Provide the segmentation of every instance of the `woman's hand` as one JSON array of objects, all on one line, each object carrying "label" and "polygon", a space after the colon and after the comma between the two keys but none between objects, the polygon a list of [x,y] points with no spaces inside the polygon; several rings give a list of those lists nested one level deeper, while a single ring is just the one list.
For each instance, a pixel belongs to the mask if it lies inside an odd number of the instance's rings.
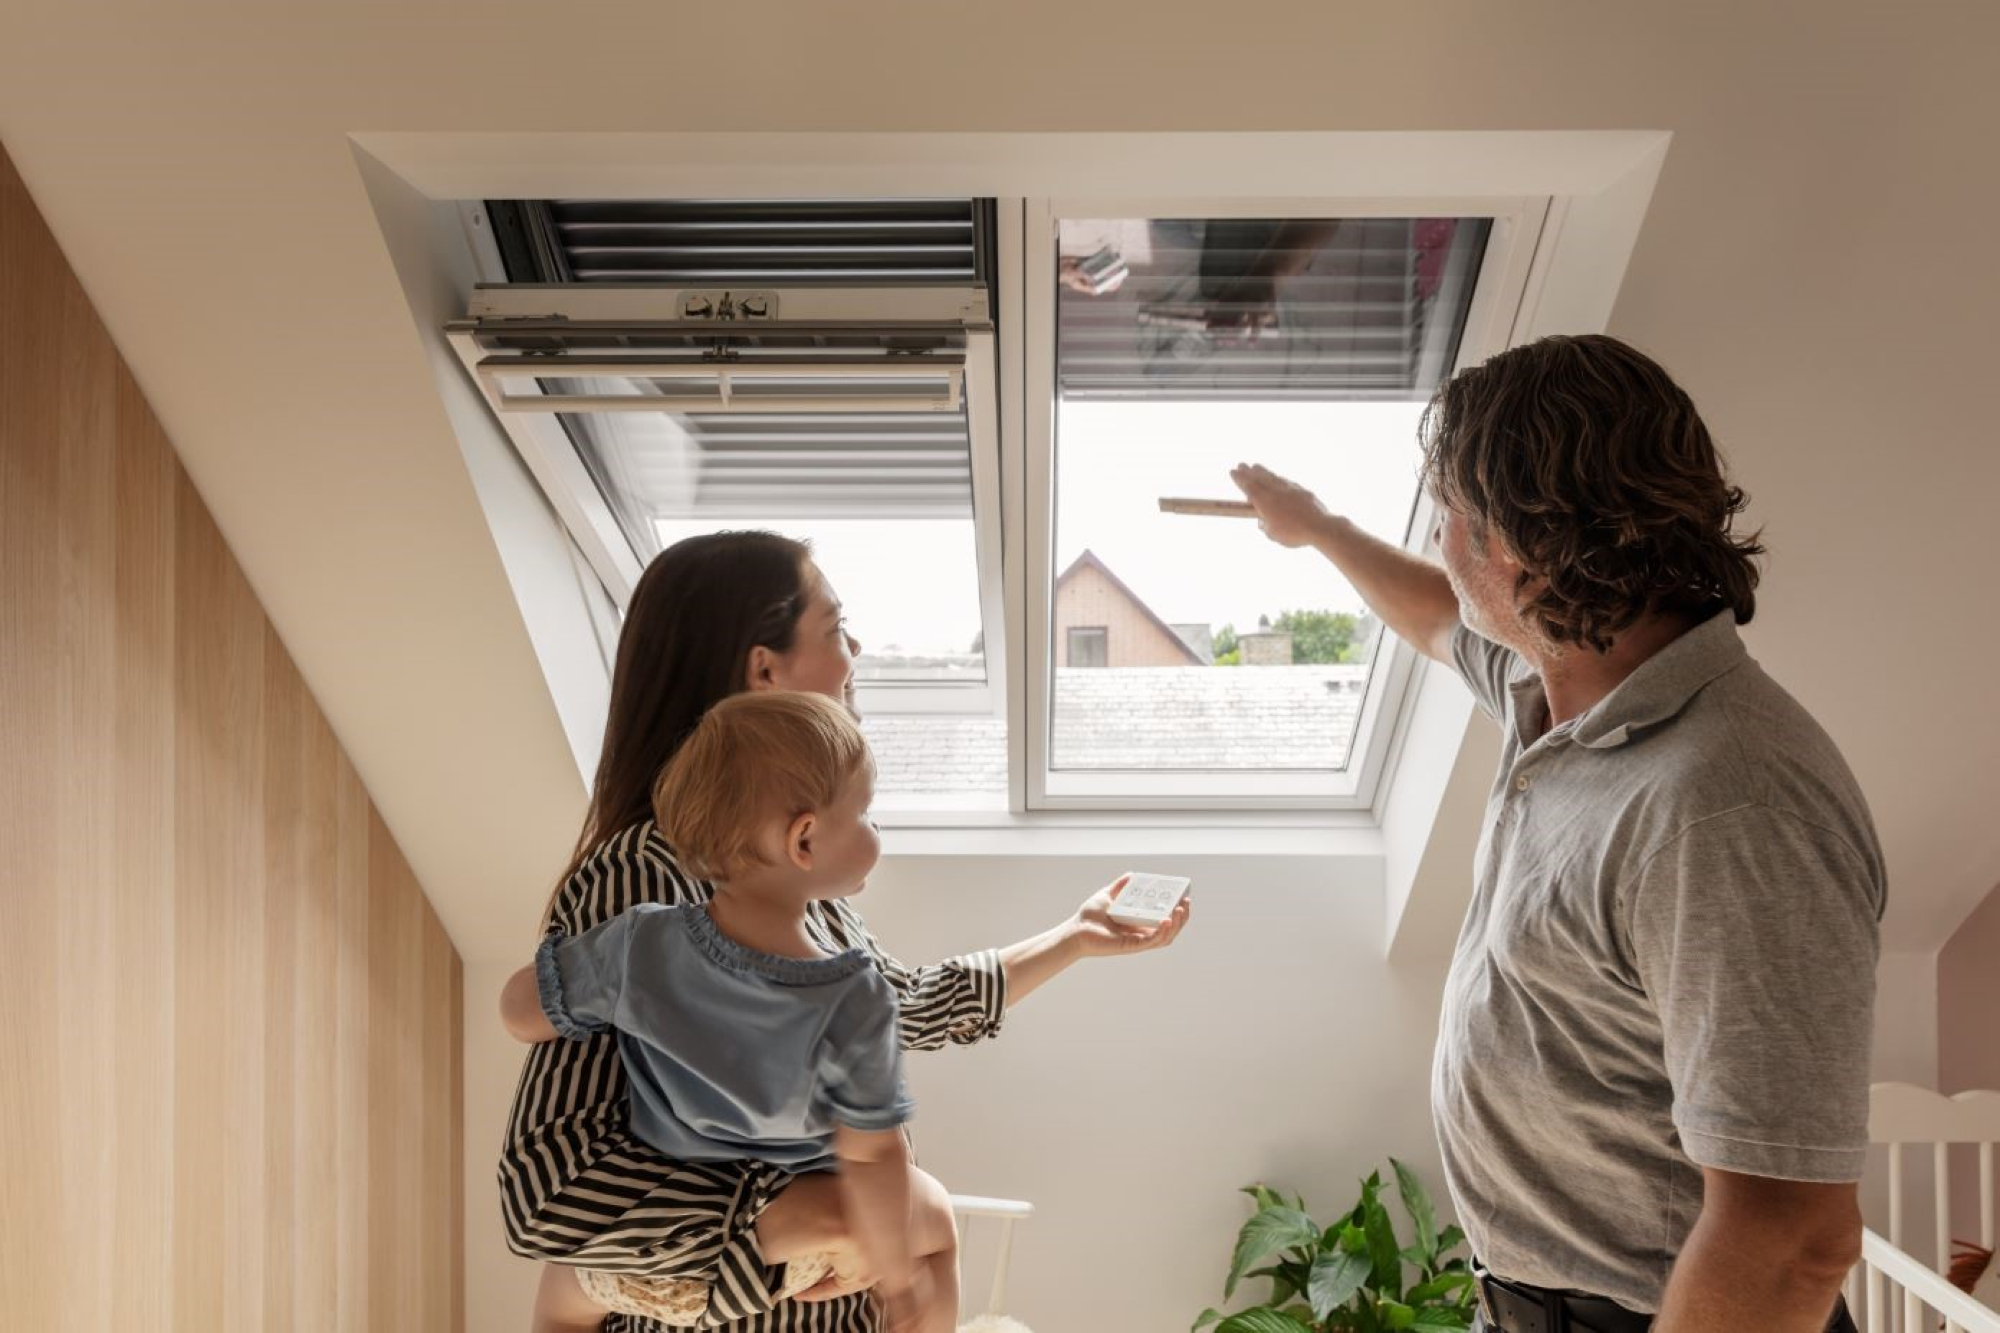
[{"label": "woman's hand", "polygon": [[1165,947],[1174,941],[1187,922],[1191,909],[1191,893],[1183,898],[1168,920],[1156,926],[1138,925],[1118,921],[1111,917],[1110,908],[1126,885],[1127,877],[1122,877],[1101,889],[1085,901],[1071,920],[1069,930],[1081,957],[1099,957],[1141,952]]},{"label": "woman's hand", "polygon": [[817,1253],[850,1240],[838,1178],[833,1172],[814,1172],[794,1177],[761,1212],[754,1227],[758,1249],[766,1264],[775,1264]]},{"label": "woman's hand", "polygon": [[838,1176],[830,1172],[816,1172],[795,1177],[761,1212],[755,1227],[759,1251],[766,1264],[785,1262],[833,1249],[840,1250],[832,1271],[821,1281],[793,1298],[808,1303],[831,1301],[875,1286],[876,1276],[864,1267],[847,1226]]},{"label": "woman's hand", "polygon": [[999,951],[1006,978],[1007,1003],[1010,1008],[1079,959],[1137,953],[1165,947],[1174,941],[1189,918],[1192,900],[1185,896],[1167,921],[1157,926],[1131,925],[1112,919],[1109,909],[1126,884],[1125,876],[1094,893],[1069,919],[1037,936]]}]

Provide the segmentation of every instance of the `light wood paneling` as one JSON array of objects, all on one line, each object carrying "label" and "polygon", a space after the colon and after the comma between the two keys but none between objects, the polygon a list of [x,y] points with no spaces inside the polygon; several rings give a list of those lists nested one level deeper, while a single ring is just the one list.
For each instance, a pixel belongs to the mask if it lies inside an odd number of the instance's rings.
[{"label": "light wood paneling", "polygon": [[0,779],[0,876],[8,957],[0,968],[0,1124],[5,1124],[0,1258],[10,1326],[97,1329],[457,1330],[463,1328],[460,959],[4,154],[0,153]]}]

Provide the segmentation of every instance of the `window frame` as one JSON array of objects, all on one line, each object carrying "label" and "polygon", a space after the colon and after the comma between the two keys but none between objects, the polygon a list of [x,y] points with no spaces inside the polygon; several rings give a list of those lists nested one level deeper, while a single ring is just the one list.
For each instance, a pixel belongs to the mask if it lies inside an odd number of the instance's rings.
[{"label": "window frame", "polygon": [[[1421,655],[1385,630],[1344,769],[1337,772],[1065,771],[1051,767],[1054,681],[1053,604],[1054,600],[1057,227],[1065,219],[1185,217],[1219,218],[1482,217],[1492,223],[1451,374],[1506,349],[1519,340],[1524,304],[1553,203],[1549,196],[1439,196],[1388,197],[1055,197],[1002,200],[998,281],[1021,300],[1022,360],[1018,385],[1022,403],[1019,532],[1009,531],[1021,555],[1015,667],[1022,695],[1009,716],[1017,811],[1254,810],[1375,810],[1413,698]],[[1428,496],[1418,492],[1402,547],[1426,555],[1435,515]],[[1019,202],[1019,224],[1008,227],[1008,203]]]},{"label": "window frame", "polygon": [[[856,704],[865,714],[1001,716],[1007,707],[1010,653],[1004,594],[999,350],[984,288],[776,288],[782,318],[769,322],[868,325],[912,323],[961,325],[966,339],[961,382],[968,441],[984,682],[856,681]],[[535,411],[529,401],[541,391],[531,378],[502,387],[477,336],[484,321],[551,319],[575,322],[677,323],[684,298],[705,289],[663,285],[594,284],[586,286],[493,283],[477,286],[466,319],[449,322],[445,334],[483,399],[567,529],[579,556],[621,618],[645,563],[555,410]],[[725,334],[756,326],[741,321],[714,325]]]}]

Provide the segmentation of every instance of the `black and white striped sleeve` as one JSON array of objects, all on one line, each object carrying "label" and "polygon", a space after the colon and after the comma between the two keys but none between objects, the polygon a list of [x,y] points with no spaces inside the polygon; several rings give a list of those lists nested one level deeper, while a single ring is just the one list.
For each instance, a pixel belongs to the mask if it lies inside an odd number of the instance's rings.
[{"label": "black and white striped sleeve", "polygon": [[[753,1224],[788,1176],[765,1162],[697,1164],[672,1161],[628,1132],[626,1080],[612,1034],[538,1044],[528,1055],[512,1108],[498,1171],[506,1236],[511,1250],[524,1256],[652,1277],[693,1279],[711,1284],[709,1321],[723,1324],[769,1311],[784,1268],[764,1264],[754,1242]],[[649,823],[609,839],[563,887],[550,930],[571,935],[605,921],[637,903],[685,904],[706,899],[707,887],[680,871]]]},{"label": "black and white striped sleeve", "polygon": [[912,969],[885,953],[854,910],[843,899],[821,903],[829,929],[840,947],[865,949],[898,995],[901,1048],[914,1051],[937,1050],[948,1043],[966,1045],[997,1035],[1002,1025],[1006,1003],[1006,978],[997,950],[986,950],[945,960],[937,964]]}]

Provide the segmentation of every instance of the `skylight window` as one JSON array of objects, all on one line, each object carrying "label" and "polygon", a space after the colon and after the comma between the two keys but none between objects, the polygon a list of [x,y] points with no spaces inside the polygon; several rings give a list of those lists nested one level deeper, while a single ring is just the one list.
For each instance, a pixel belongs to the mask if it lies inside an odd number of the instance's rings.
[{"label": "skylight window", "polygon": [[1257,460],[1310,486],[1378,537],[1421,547],[1415,427],[1425,399],[1456,365],[1498,349],[1519,293],[1487,279],[1499,254],[1517,276],[1533,239],[1496,210],[1420,213],[1342,202],[1139,201],[1067,205],[1045,200],[714,200],[488,203],[509,282],[483,286],[451,340],[616,606],[653,554],[687,535],[759,527],[810,540],[863,645],[857,680],[886,803],[992,809],[1350,806],[1371,802],[1413,663],[1325,562],[1272,546],[1245,520],[1162,513],[1163,496],[1229,498],[1231,465]]}]

